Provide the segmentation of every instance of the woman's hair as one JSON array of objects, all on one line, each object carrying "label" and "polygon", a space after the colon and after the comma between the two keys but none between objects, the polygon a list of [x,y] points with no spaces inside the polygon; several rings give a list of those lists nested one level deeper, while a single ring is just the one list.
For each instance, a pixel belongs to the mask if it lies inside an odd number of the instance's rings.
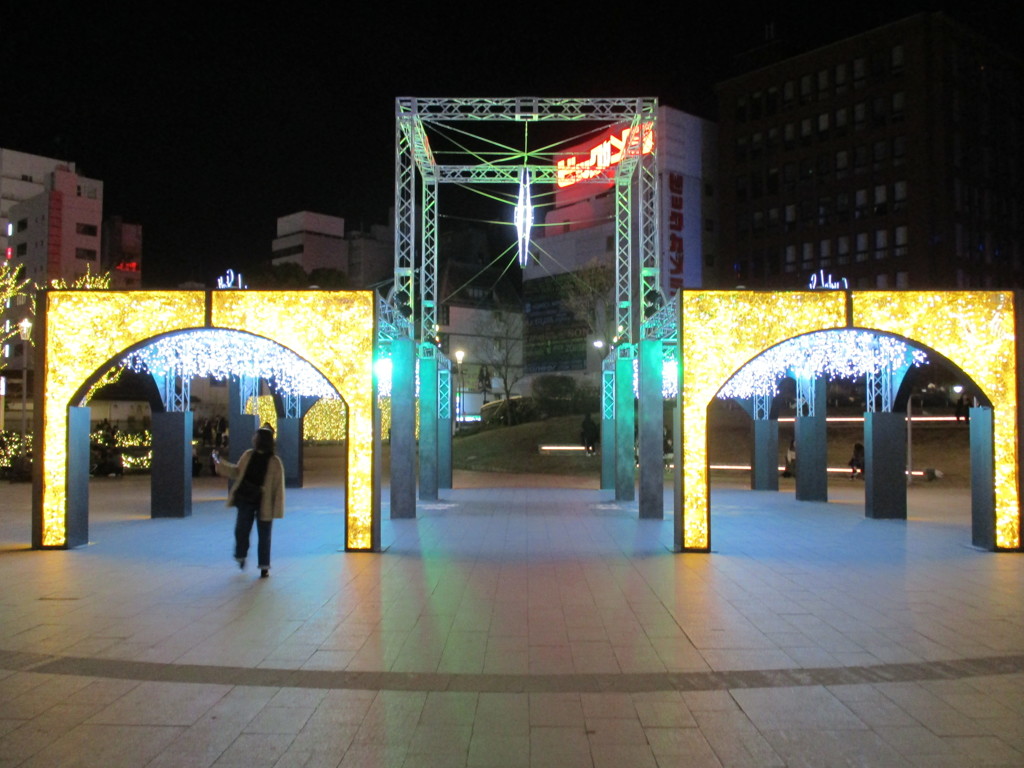
[{"label": "woman's hair", "polygon": [[274,431],[270,428],[266,427],[262,427],[255,432],[254,443],[254,449],[259,452],[273,454],[274,452]]}]

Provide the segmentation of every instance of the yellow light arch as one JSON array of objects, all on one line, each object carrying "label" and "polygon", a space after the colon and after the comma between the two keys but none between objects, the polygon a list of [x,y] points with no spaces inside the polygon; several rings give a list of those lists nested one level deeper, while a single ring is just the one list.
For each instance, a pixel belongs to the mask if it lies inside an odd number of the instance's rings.
[{"label": "yellow light arch", "polygon": [[131,347],[161,334],[192,328],[219,328],[251,332],[286,346],[317,368],[344,397],[349,406],[348,475],[346,489],[346,549],[367,550],[374,549],[374,519],[377,513],[374,489],[373,384],[374,300],[372,292],[272,291],[68,291],[48,291],[40,295],[39,308],[43,328],[38,340],[42,349],[41,384],[37,389],[38,402],[42,403],[36,433],[42,435],[36,446],[38,488],[32,509],[39,522],[35,546],[64,547],[67,542],[67,410],[74,395],[96,370]]},{"label": "yellow light arch", "polygon": [[707,461],[707,406],[720,388],[742,365],[777,343],[805,333],[853,326],[891,333],[932,348],[958,366],[981,387],[993,405],[994,433],[996,549],[1020,548],[1020,516],[1017,457],[1018,440],[1016,318],[1014,295],[1008,292],[936,292],[832,291],[806,292],[683,291],[680,302],[679,357],[682,366],[679,391],[682,444],[682,480],[675,507],[681,518],[681,541],[676,543],[684,550],[707,551],[710,545]]}]

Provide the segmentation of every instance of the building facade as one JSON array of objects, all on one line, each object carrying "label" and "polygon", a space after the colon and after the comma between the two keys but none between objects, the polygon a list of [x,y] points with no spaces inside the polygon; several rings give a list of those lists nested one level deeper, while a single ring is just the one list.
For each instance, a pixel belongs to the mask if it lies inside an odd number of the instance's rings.
[{"label": "building facade", "polygon": [[833,286],[857,288],[1004,288],[1024,285],[1021,257],[1022,63],[942,14],[920,14],[802,54],[762,66],[720,84],[720,259],[712,281],[719,287],[782,288]]},{"label": "building facade", "polygon": [[124,222],[119,215],[104,220],[101,237],[101,258],[100,269],[110,275],[110,285],[112,289],[122,290],[141,288],[143,244],[142,225]]},{"label": "building facade", "polygon": [[388,226],[374,225],[367,231],[356,230],[346,231],[345,219],[324,214],[301,211],[277,219],[277,236],[272,243],[272,263],[276,265],[291,263],[299,265],[308,275],[318,269],[336,270],[346,274],[350,288],[369,288],[390,276],[393,262],[393,232]]},{"label": "building facade", "polygon": [[100,258],[103,196],[103,182],[79,176],[70,166],[59,166],[45,176],[43,192],[11,206],[8,247],[12,249],[11,263],[23,266],[23,276],[41,286],[55,279],[61,278],[69,282],[87,273],[101,271]]},{"label": "building facade", "polygon": [[[615,262],[615,199],[612,184],[560,183],[555,190],[553,207],[547,211],[531,261],[524,270],[525,334],[525,365],[528,373],[573,372],[597,375],[603,357],[614,332],[613,285]],[[668,299],[680,288],[703,286],[705,271],[715,264],[717,249],[716,197],[717,131],[713,122],[665,106],[659,108],[653,144],[643,146],[643,152],[658,152],[661,282],[663,292]],[[619,127],[568,149],[560,163],[573,168],[614,159],[623,128]],[[592,307],[583,310],[576,298],[582,293],[593,293]]]},{"label": "building facade", "polygon": [[13,206],[42,194],[45,190],[45,182],[48,176],[59,167],[65,167],[74,172],[75,167],[74,163],[8,149],[0,148],[0,250],[9,259],[13,258],[13,253],[8,251],[10,234],[12,229],[11,210]]}]

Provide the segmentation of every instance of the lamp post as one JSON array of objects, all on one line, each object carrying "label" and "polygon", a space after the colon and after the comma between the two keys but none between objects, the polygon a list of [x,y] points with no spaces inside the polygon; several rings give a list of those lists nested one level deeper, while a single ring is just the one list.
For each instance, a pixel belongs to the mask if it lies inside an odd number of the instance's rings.
[{"label": "lamp post", "polygon": [[27,406],[26,402],[28,378],[28,344],[31,338],[32,322],[26,317],[18,324],[20,337],[22,342],[21,421],[21,447],[23,457],[27,454],[26,448],[27,422]]},{"label": "lamp post", "polygon": [[460,420],[464,420],[464,379],[462,366],[465,355],[465,351],[460,349],[455,352],[457,366],[458,380],[457,415],[456,423]]}]

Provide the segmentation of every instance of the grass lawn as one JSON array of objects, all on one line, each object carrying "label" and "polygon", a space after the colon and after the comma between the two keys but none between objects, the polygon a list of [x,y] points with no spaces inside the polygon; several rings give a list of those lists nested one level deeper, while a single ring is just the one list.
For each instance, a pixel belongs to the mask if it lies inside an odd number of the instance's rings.
[{"label": "grass lawn", "polygon": [[[600,457],[587,457],[581,453],[561,455],[539,454],[537,447],[542,444],[579,445],[581,415],[571,415],[509,427],[496,427],[468,435],[456,435],[453,441],[453,464],[455,468],[479,471],[576,475],[600,474]],[[935,468],[944,474],[941,483],[966,488],[970,483],[969,438],[966,423],[942,423],[915,423],[912,427],[912,452],[914,469]],[[749,417],[739,407],[716,403],[710,411],[709,456],[711,464],[750,464],[752,428]],[[829,466],[847,467],[854,443],[863,441],[862,425],[844,423],[828,425]],[[793,433],[793,424],[781,423],[779,433],[780,462]]]}]

